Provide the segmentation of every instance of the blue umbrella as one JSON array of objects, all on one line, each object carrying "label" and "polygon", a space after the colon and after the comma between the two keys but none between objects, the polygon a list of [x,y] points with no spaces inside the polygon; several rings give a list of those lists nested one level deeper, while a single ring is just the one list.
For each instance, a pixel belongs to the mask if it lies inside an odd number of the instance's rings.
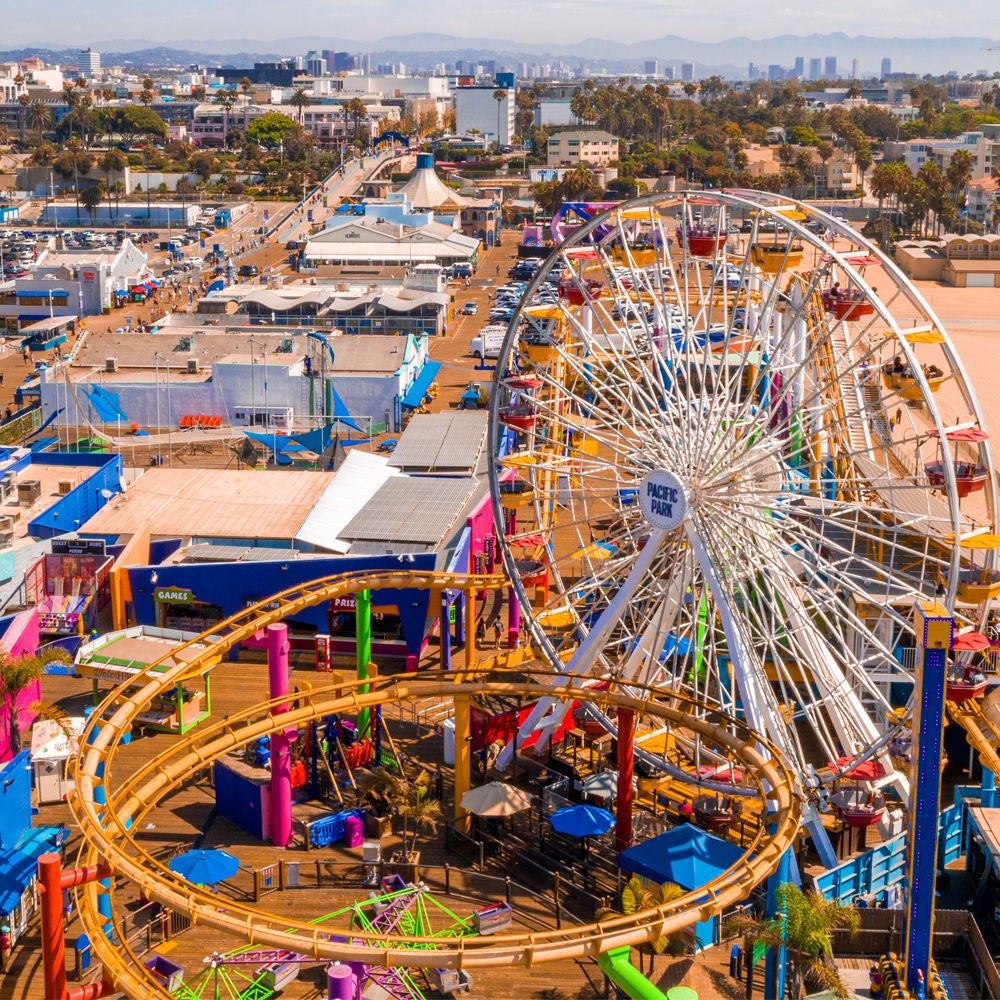
[{"label": "blue umbrella", "polygon": [[198,885],[213,885],[234,876],[239,868],[239,860],[224,850],[197,850],[186,852],[170,860],[168,866],[171,871]]},{"label": "blue umbrella", "polygon": [[604,834],[615,825],[615,817],[606,809],[585,804],[562,808],[554,813],[549,819],[551,825],[557,832],[578,838]]}]

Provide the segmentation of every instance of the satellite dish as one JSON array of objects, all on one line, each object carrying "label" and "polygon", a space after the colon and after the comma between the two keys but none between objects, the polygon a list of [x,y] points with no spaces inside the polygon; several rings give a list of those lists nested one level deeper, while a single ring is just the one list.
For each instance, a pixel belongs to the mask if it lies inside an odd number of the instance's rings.
[{"label": "satellite dish", "polygon": [[113,492],[106,488],[105,488],[100,491],[101,497],[106,501],[108,501],[114,496]]}]

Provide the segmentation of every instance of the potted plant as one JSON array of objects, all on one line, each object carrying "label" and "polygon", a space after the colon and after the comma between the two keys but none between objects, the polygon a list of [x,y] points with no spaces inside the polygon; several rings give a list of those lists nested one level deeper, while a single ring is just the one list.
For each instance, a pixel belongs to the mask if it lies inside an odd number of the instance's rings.
[{"label": "potted plant", "polygon": [[365,816],[365,835],[379,840],[391,830],[392,818],[406,794],[406,781],[384,767],[379,767],[365,773],[357,778],[356,789],[359,805],[365,805],[368,810]]},{"label": "potted plant", "polygon": [[397,873],[411,884],[420,880],[420,853],[415,846],[417,834],[422,831],[434,832],[442,816],[440,802],[429,795],[429,774],[422,770],[414,781],[406,783],[404,795],[396,807],[396,813],[403,819],[402,847],[393,853],[390,859],[388,871]]}]

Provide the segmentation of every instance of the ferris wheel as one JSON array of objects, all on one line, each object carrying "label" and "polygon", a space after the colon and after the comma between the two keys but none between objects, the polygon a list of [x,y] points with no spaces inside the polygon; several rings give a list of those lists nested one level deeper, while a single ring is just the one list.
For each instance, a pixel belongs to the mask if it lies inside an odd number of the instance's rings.
[{"label": "ferris wheel", "polygon": [[[834,772],[874,758],[905,802],[908,786],[887,749],[901,714],[899,693],[913,677],[913,601],[940,599],[955,613],[959,629],[981,628],[1000,586],[996,560],[997,501],[988,435],[965,371],[941,323],[897,267],[847,224],[803,204],[756,192],[653,196],[622,204],[574,231],[541,266],[507,332],[491,404],[492,492],[504,560],[537,645],[558,670],[673,688],[747,721],[796,763],[804,794],[821,793],[819,771],[835,761]],[[542,700],[524,732],[568,710]]]}]

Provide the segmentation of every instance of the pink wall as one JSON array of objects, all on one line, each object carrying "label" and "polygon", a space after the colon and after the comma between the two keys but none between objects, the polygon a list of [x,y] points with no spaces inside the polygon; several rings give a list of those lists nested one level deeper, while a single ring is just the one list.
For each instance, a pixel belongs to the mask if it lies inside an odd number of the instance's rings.
[{"label": "pink wall", "polygon": [[[12,621],[0,639],[0,652],[15,658],[25,653],[33,654],[37,651],[40,637],[39,625],[37,613],[33,608],[18,614]],[[20,692],[16,700],[16,706],[19,710],[19,722],[23,731],[34,721],[34,713],[27,711],[28,706],[41,699],[42,690],[40,682],[35,682]],[[6,706],[0,706],[0,763],[10,760],[12,756],[9,738],[9,713]]]},{"label": "pink wall", "polygon": [[496,560],[495,541],[488,545],[487,538],[494,539],[494,527],[493,512],[490,497],[487,495],[473,512],[467,517],[467,524],[470,530],[470,544],[469,548],[470,564],[468,568],[471,573],[476,571],[476,555],[480,553],[487,553],[485,572],[492,572]]}]

